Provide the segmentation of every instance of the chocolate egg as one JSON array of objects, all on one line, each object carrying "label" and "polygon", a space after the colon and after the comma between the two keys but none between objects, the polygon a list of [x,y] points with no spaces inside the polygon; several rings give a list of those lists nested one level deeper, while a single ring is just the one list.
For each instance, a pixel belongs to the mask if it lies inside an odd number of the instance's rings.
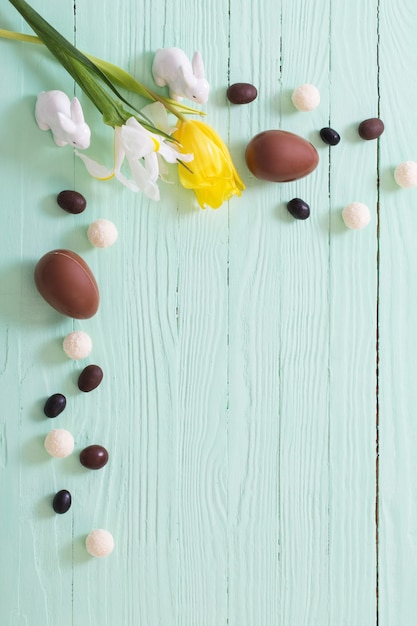
[{"label": "chocolate egg", "polygon": [[276,130],[269,130],[258,134],[248,143],[245,153],[245,157],[248,168],[257,178],[274,182],[288,182],[299,179],[311,173],[318,166],[319,158],[317,151],[313,145],[298,135],[286,131]]},{"label": "chocolate egg", "polygon": [[48,398],[44,406],[44,412],[46,416],[50,418],[54,418],[58,416],[65,409],[66,405],[66,399],[64,395],[60,393],[56,393]]},{"label": "chocolate egg", "polygon": [[229,86],[226,93],[228,99],[231,103],[240,105],[249,103],[256,99],[257,95],[257,91],[256,87],[251,84],[247,83],[236,83]]},{"label": "chocolate egg", "polygon": [[97,312],[99,304],[99,290],[95,279],[89,267],[81,257],[70,250],[58,249],[47,253],[40,259],[35,268],[35,283],[39,292],[48,303],[59,312],[70,317],[78,319],[86,319],[91,317]]},{"label": "chocolate egg", "polygon": [[294,198],[287,203],[287,208],[289,212],[295,219],[302,220],[308,219],[310,215],[310,208],[308,204],[303,200],[299,198]]},{"label": "chocolate egg", "polygon": [[100,469],[106,465],[109,457],[108,452],[103,446],[97,444],[93,444],[83,449],[80,454],[80,461],[83,466],[89,469],[95,470]]},{"label": "chocolate egg", "polygon": [[361,122],[358,128],[358,133],[362,139],[367,140],[372,140],[380,137],[384,131],[384,124],[382,120],[378,118],[371,118],[365,120]]},{"label": "chocolate egg", "polygon": [[78,379],[78,387],[81,391],[85,392],[89,392],[97,388],[100,384],[103,378],[103,372],[101,368],[97,365],[92,364],[85,367],[81,373]]},{"label": "chocolate egg", "polygon": [[64,190],[59,193],[57,197],[57,202],[60,207],[67,212],[73,214],[77,214],[81,213],[85,210],[86,206],[86,200],[84,196],[80,193],[76,191],[70,190]]},{"label": "chocolate egg", "polygon": [[63,514],[67,512],[71,506],[72,500],[71,494],[68,490],[64,489],[56,493],[53,499],[52,506],[54,511],[59,514]]}]

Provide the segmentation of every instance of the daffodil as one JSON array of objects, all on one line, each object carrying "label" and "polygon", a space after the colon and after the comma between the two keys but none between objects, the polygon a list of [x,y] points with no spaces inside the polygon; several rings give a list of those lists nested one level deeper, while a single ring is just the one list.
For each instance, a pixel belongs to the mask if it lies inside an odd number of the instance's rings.
[{"label": "daffodil", "polygon": [[177,129],[173,135],[178,141],[185,152],[194,154],[194,159],[189,168],[179,168],[179,176],[181,184],[186,188],[194,190],[199,204],[201,208],[209,207],[216,209],[220,207],[222,203],[230,199],[234,195],[240,196],[245,187],[234,166],[228,149],[219,135],[208,125],[197,120],[178,120]]},{"label": "daffodil", "polygon": [[[159,200],[160,195],[157,181],[164,162],[169,163],[186,162],[192,160],[193,156],[189,154],[183,154],[179,152],[176,143],[166,141],[163,136],[151,132],[144,128],[135,118],[131,116],[124,125],[115,127],[114,144],[114,152],[115,156],[113,169],[109,169],[82,153],[75,151],[76,155],[82,159],[90,175],[101,180],[107,180],[114,177],[131,190],[136,191],[140,190],[153,200]],[[165,133],[170,132],[165,111],[163,105],[157,102],[144,108],[146,117],[154,122]],[[126,177],[121,171],[125,158],[129,165],[133,180]]]},{"label": "daffodil", "polygon": [[[115,177],[133,191],[141,190],[152,199],[159,200],[159,190],[156,182],[163,167],[164,161],[170,163],[184,162],[192,159],[192,155],[180,154],[176,146],[176,141],[170,139],[167,121],[166,110],[160,101],[154,103],[155,110],[151,110],[141,113],[118,92],[111,79],[120,79],[147,97],[155,99],[153,93],[115,66],[85,55],[79,51],[23,0],[8,0],[13,4],[35,31],[40,39],[74,79],[102,114],[104,122],[114,128],[114,152],[115,156],[113,169],[110,170],[85,155],[77,154],[84,162],[88,171],[96,178],[105,179]],[[125,158],[129,164],[133,180],[126,177],[121,171]],[[119,99],[114,99],[105,87],[110,89]],[[135,112],[131,113],[123,107],[122,102]],[[177,115],[181,115],[170,107],[169,103],[164,104]],[[152,124],[152,115],[155,119],[158,126]]]},{"label": "daffodil", "polygon": [[[241,195],[244,186],[233,164],[229,151],[220,136],[208,125],[196,120],[187,120],[182,116],[187,113],[199,113],[191,108],[155,94],[128,74],[116,66],[81,52],[68,41],[45,20],[24,0],[9,0],[35,32],[38,38],[0,29],[0,36],[35,43],[42,42],[73,78],[102,115],[104,123],[114,128],[114,164],[111,170],[82,153],[77,153],[84,163],[89,173],[99,179],[115,178],[134,191],[141,190],[154,200],[159,199],[158,178],[166,179],[168,170],[166,163],[178,163],[180,181],[184,187],[193,190],[201,207],[217,208],[234,195]],[[120,94],[115,83],[146,98],[156,101],[154,108],[140,111]],[[178,120],[175,130],[169,127],[165,108],[177,116]],[[125,160],[130,168],[131,176],[127,177],[122,171]],[[185,164],[192,160],[190,168]]]}]

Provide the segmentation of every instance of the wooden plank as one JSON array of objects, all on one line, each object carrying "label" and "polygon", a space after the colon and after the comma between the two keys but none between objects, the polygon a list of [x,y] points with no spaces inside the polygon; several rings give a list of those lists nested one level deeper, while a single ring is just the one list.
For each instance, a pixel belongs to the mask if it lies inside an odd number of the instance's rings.
[{"label": "wooden plank", "polygon": [[[50,499],[61,479],[60,470],[51,458],[48,462],[43,446],[43,439],[51,426],[43,415],[43,404],[47,396],[58,388],[67,391],[57,340],[64,330],[59,317],[40,300],[33,283],[33,267],[37,259],[67,233],[71,217],[65,218],[55,212],[55,195],[68,178],[72,182],[73,158],[70,153],[58,150],[48,133],[41,133],[33,117],[36,97],[41,90],[55,88],[73,93],[73,82],[57,66],[46,51],[26,44],[1,41],[2,56],[1,81],[8,89],[3,89],[0,104],[2,123],[2,149],[0,155],[3,207],[1,242],[1,272],[2,347],[1,395],[7,409],[2,416],[1,500],[3,504],[1,549],[2,553],[1,613],[5,622],[12,624],[49,623],[55,619],[65,626],[71,623],[71,577],[66,573],[65,560],[56,564],[69,545],[61,543],[59,527],[65,527],[66,536],[71,539],[71,515],[59,525],[50,505]],[[49,9],[50,18],[71,38],[73,18],[73,3],[67,2]],[[2,7],[2,26],[19,31],[31,32],[10,4]]]},{"label": "wooden plank", "polygon": [[[330,596],[330,623],[351,624],[374,624],[376,620],[376,552],[375,500],[376,488],[375,458],[376,454],[376,331],[377,264],[377,143],[360,139],[357,133],[358,124],[364,119],[378,115],[378,68],[377,63],[378,21],[376,2],[354,2],[344,6],[333,2],[331,17],[331,55],[329,70],[330,125],[337,129],[342,138],[340,144],[329,151],[330,159],[329,213],[330,223],[329,252],[330,271],[329,302],[331,320],[329,373],[330,395],[329,448],[330,475],[329,574]],[[352,201],[362,201],[370,207],[371,223],[362,232],[347,231],[341,219],[341,209]]]},{"label": "wooden plank", "polygon": [[400,189],[393,180],[393,170],[402,161],[417,160],[414,139],[417,123],[414,113],[417,103],[417,97],[413,79],[413,62],[416,52],[415,30],[417,22],[415,3],[406,2],[401,6],[401,15],[388,2],[380,2],[380,74],[381,116],[387,128],[380,141],[381,204],[380,209],[379,368],[379,448],[380,452],[379,529],[380,544],[379,559],[379,598],[381,626],[396,624],[410,625],[414,623],[417,608],[414,583],[416,575],[416,510],[417,502],[414,477],[416,470],[414,443],[417,435],[415,421],[416,388],[413,375],[415,359],[416,332],[413,318],[416,299],[415,271],[416,261],[415,231],[417,226],[415,210],[416,190]]},{"label": "wooden plank", "polygon": [[[314,174],[303,180],[281,185],[260,182],[249,176],[247,190],[237,209],[231,212],[230,292],[231,314],[230,435],[230,460],[229,515],[231,527],[230,618],[232,624],[292,624],[323,623],[327,618],[328,590],[322,579],[327,579],[328,507],[328,388],[327,367],[316,367],[328,360],[328,308],[327,167],[321,165]],[[327,82],[328,38],[321,33],[328,32],[328,6],[284,1],[267,7],[232,4],[231,59],[231,82],[242,80],[255,83],[259,90],[258,100],[251,105],[249,123],[245,126],[249,112],[231,107],[231,136],[236,141],[241,128],[246,128],[245,142],[262,129],[280,128],[294,132],[316,142],[321,115],[327,118],[328,104],[325,91],[321,109],[309,114],[296,112],[290,101],[291,90],[305,82],[312,82],[321,89]],[[305,223],[293,221],[284,207],[292,197],[303,197],[312,207],[312,218]],[[241,31],[248,46],[241,50]]]},{"label": "wooden plank", "polygon": [[230,64],[229,83],[246,82],[254,84],[258,90],[258,99],[248,105],[229,105],[230,125],[230,145],[237,167],[248,186],[241,199],[230,201],[229,316],[228,508],[228,572],[229,624],[234,625],[280,623],[281,602],[280,583],[280,427],[280,355],[279,346],[281,317],[279,280],[280,266],[280,233],[277,210],[280,194],[274,185],[263,184],[250,177],[244,161],[244,150],[249,139],[258,132],[270,127],[278,109],[280,90],[280,2],[269,6],[246,2],[232,2],[230,6]]},{"label": "wooden plank", "polygon": [[[225,432],[227,343],[227,212],[202,211],[196,207],[194,194],[161,183],[162,199],[158,206],[128,192],[120,197],[120,189],[109,192],[117,203],[117,219],[124,227],[126,237],[124,253],[121,248],[115,258],[111,276],[130,274],[117,285],[119,308],[104,304],[99,319],[104,328],[113,328],[115,316],[121,321],[117,346],[123,348],[124,360],[114,351],[117,376],[122,376],[124,395],[118,397],[117,413],[123,415],[124,428],[118,429],[114,455],[128,451],[122,492],[119,497],[120,475],[117,471],[98,501],[96,511],[114,528],[122,551],[105,571],[96,562],[87,570],[74,569],[74,613],[80,616],[96,605],[95,619],[139,624],[209,624],[226,622],[225,489],[223,482],[226,442]],[[108,22],[109,6],[98,14],[90,2],[78,2],[78,42],[99,49],[99,55],[126,66],[134,75],[153,87],[150,71],[152,54],[158,47],[181,46],[190,57],[196,48],[201,50],[214,93],[208,120],[220,132],[227,130],[227,120],[216,109],[216,82],[225,79],[227,70],[227,37],[221,38],[221,22],[213,4],[204,11],[189,1],[172,5],[160,3],[162,11],[156,11],[154,2],[132,3]],[[129,512],[122,520],[108,503],[120,501],[122,508]],[[100,593],[109,587],[118,589],[99,607]],[[112,33],[117,33],[117,52],[114,56]],[[95,36],[88,26],[96,16]],[[85,526],[85,517],[78,522],[79,533]],[[217,48],[211,46],[215,32]],[[220,16],[225,8],[219,3]]]}]

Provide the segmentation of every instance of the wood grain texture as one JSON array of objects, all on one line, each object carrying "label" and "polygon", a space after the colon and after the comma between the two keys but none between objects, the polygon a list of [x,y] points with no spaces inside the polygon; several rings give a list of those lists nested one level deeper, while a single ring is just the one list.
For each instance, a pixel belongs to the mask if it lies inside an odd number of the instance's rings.
[{"label": "wood grain texture", "polygon": [[[3,201],[0,255],[0,483],[1,518],[0,616],[7,626],[116,626],[312,626],[412,626],[415,622],[416,491],[414,487],[414,351],[415,190],[400,190],[393,182],[393,168],[401,161],[415,159],[417,92],[412,80],[417,13],[412,2],[309,0],[217,1],[204,5],[186,0],[128,1],[117,7],[108,0],[51,3],[35,0],[33,6],[81,49],[120,65],[152,87],[151,62],[157,47],[179,46],[189,54],[201,49],[211,87],[206,120],[226,141],[247,190],[217,211],[200,211],[191,192],[162,182],[159,204],[124,189],[114,180],[102,183],[92,180],[69,148],[60,149],[37,126],[32,113],[38,92],[55,88],[79,95],[93,133],[90,155],[111,166],[114,133],[44,49],[1,39],[0,97],[0,177]],[[42,254],[62,246],[82,254],[96,276],[102,296],[98,315],[83,322],[62,317],[42,301],[33,284],[33,267]],[[321,160],[316,171],[305,179],[281,185],[262,182],[251,176],[244,162],[245,145],[257,132],[278,127],[302,135],[316,146]],[[90,361],[100,364],[105,374],[102,385],[90,394],[80,394],[75,383],[84,364],[67,360],[60,344],[72,329],[85,329],[94,340]],[[68,428],[75,436],[75,454],[64,460],[47,458],[43,438],[52,427]],[[108,250],[93,249],[85,236],[90,221],[104,217],[116,222],[119,241]],[[83,546],[88,532],[102,526],[115,535],[115,551],[108,559],[92,559]],[[340,216],[343,206],[357,200],[370,206],[371,223],[363,232],[347,231]],[[292,89],[307,81],[316,84],[321,94],[320,108],[307,114],[296,111],[291,102]],[[77,216],[66,215],[56,206],[56,193],[72,186],[87,196],[87,212]],[[105,444],[111,454],[108,466],[94,473],[78,462],[78,452],[91,443]],[[232,106],[224,97],[228,84],[249,81],[258,87],[258,98],[247,106]],[[361,141],[356,132],[360,120],[381,114],[387,129],[379,141]],[[67,409],[56,421],[44,418],[42,408],[46,397],[59,390],[68,397]],[[73,506],[66,515],[57,516],[50,507],[54,493],[65,487],[73,493]],[[287,212],[286,203],[297,196],[311,204],[311,219],[298,223]],[[0,10],[0,27],[30,32],[7,1]],[[328,149],[317,132],[329,124],[342,135],[341,145]]]},{"label": "wood grain texture", "polygon": [[381,114],[386,119],[387,141],[381,144],[380,275],[380,387],[380,464],[379,507],[380,557],[379,567],[381,625],[400,623],[409,626],[415,622],[416,600],[413,583],[416,548],[415,536],[416,520],[415,460],[414,446],[416,437],[415,421],[416,387],[411,375],[415,358],[416,333],[413,321],[416,292],[415,276],[416,250],[414,235],[416,228],[416,199],[413,190],[402,190],[392,183],[393,170],[400,162],[417,159],[414,138],[416,131],[416,117],[412,114],[400,114],[406,101],[410,112],[415,110],[417,96],[414,89],[412,64],[410,52],[415,45],[413,32],[417,17],[415,5],[407,1],[401,8],[402,19],[398,20],[394,7],[386,2],[381,2],[380,18],[381,50],[380,60],[383,71],[380,78]]},{"label": "wood grain texture", "polygon": [[[377,142],[361,140],[357,134],[357,127],[361,120],[378,116],[378,17],[376,4],[358,2],[332,11],[331,20],[332,37],[329,82],[330,122],[343,136],[338,150],[330,151],[329,202],[330,234],[329,261],[330,272],[329,299],[331,326],[329,372],[330,394],[329,452],[330,466],[330,573],[331,623],[367,625],[375,622],[376,602],[375,464],[376,448],[376,356],[378,179]],[[340,210],[352,201],[363,201],[371,210],[371,223],[362,232],[347,232],[340,218]]]}]

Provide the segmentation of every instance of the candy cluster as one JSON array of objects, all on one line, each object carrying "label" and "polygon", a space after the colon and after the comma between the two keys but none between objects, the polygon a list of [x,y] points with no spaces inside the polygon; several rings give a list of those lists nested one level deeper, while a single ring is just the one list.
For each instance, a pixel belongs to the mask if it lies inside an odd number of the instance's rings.
[{"label": "candy cluster", "polygon": [[[245,154],[246,164],[253,175],[260,179],[275,182],[290,182],[308,175],[317,167],[319,160],[317,151],[313,145],[297,135],[281,130],[267,130],[256,135],[248,143]],[[315,110],[320,105],[320,92],[314,84],[306,83],[293,90],[291,98],[292,103],[298,111],[307,112]],[[355,201],[347,205],[342,211],[342,218],[347,228],[357,230],[364,228],[370,221],[370,210],[366,204]],[[257,98],[258,92],[254,85],[242,82],[230,85],[225,95],[232,105],[248,104]],[[400,187],[407,188],[417,187],[417,162],[406,161],[395,167],[394,180]],[[361,122],[357,127],[358,136],[365,141],[378,139],[384,133],[384,122],[378,118],[369,118]],[[288,211],[295,220],[305,220],[310,217],[310,206],[302,198],[292,198],[286,205]],[[341,140],[340,134],[333,128],[327,126],[320,129],[319,134],[322,141],[330,147],[338,145]]]},{"label": "candy cluster", "polygon": [[[97,284],[87,264],[74,252],[67,250],[55,250],[43,256],[35,268],[35,283],[40,293],[48,303],[61,313],[74,318],[85,319],[95,314],[99,304],[99,294]],[[65,458],[74,452],[74,436],[64,428],[54,428],[47,435],[44,442],[45,449],[52,457]],[[68,334],[63,341],[63,350],[68,357],[75,360],[85,359],[92,351],[92,341],[89,335],[83,331],[75,331]],[[117,239],[117,230],[114,224],[108,220],[98,220],[90,225],[87,232],[87,237],[92,244],[100,248],[111,246]],[[110,532],[103,529],[95,529],[86,538],[86,549],[92,556],[101,557],[109,555],[114,547],[114,541]],[[107,449],[98,443],[84,447],[79,456],[79,461],[86,469],[99,470],[107,464],[109,457]],[[84,367],[78,377],[77,385],[80,392],[89,393],[98,388],[103,379],[103,370],[98,364],[91,364]],[[69,213],[76,214],[83,212],[86,207],[85,198],[77,192],[67,190],[60,193],[57,198],[58,205]],[[44,403],[44,413],[46,417],[55,419],[61,415],[67,406],[66,397],[61,393],[53,393]],[[52,508],[58,514],[65,514],[72,506],[72,494],[66,489],[61,489],[55,495],[52,501]]]}]

